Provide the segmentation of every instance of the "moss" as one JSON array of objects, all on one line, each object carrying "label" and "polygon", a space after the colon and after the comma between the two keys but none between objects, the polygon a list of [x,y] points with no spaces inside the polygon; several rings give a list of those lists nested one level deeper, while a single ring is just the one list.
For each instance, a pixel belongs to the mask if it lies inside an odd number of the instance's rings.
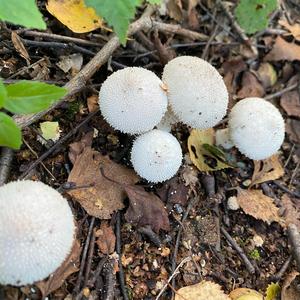
[{"label": "moss", "polygon": [[259,249],[256,249],[252,250],[249,254],[250,257],[255,260],[260,260],[261,258],[260,254],[258,250]]}]

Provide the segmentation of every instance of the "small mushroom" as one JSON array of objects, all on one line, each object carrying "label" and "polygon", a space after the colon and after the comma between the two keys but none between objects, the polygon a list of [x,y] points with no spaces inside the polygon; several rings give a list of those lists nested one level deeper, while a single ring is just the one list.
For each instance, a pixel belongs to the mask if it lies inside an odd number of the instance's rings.
[{"label": "small mushroom", "polygon": [[152,72],[143,68],[133,67],[129,67],[118,71],[109,76],[102,85],[99,95],[99,103],[101,112],[106,121],[114,128],[125,133],[134,134],[139,134],[153,129],[161,120],[167,109],[168,102],[166,92],[164,91],[162,81]]},{"label": "small mushroom", "polygon": [[66,200],[54,189],[40,182],[26,180],[20,181],[12,182],[0,187],[0,284],[9,284],[19,286],[33,283],[45,278],[55,271],[63,262],[70,252],[73,244],[75,228],[72,212]]},{"label": "small mushroom", "polygon": [[194,128],[205,129],[212,127],[218,123],[225,116],[228,104],[228,93],[222,77],[214,67],[204,60],[197,57],[189,56],[181,56],[170,61],[164,68],[163,74],[162,78],[167,87],[167,93],[171,108],[180,121]]},{"label": "small mushroom", "polygon": [[283,117],[277,108],[269,102],[261,98],[252,97],[250,98],[246,98],[238,102],[232,109],[229,115],[229,120],[228,125],[230,134],[230,138],[235,146],[239,149],[239,151],[251,159],[258,160],[266,159],[274,154],[278,151],[284,140],[285,128]]},{"label": "small mushroom", "polygon": [[180,144],[174,136],[167,132],[155,129],[137,137],[133,145],[131,155],[131,161],[135,171],[143,178],[154,183],[162,182],[169,179],[177,173],[182,161],[182,152]]}]

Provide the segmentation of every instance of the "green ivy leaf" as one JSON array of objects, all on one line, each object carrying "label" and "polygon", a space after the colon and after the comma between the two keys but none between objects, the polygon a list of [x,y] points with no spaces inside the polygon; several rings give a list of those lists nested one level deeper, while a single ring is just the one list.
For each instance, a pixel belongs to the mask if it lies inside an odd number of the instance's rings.
[{"label": "green ivy leaf", "polygon": [[267,27],[268,23],[268,18],[271,12],[275,10],[277,6],[277,0],[240,0],[240,1],[235,11],[235,13],[237,20],[240,25],[248,34],[252,34],[258,31],[262,30]]},{"label": "green ivy leaf", "polygon": [[2,112],[0,112],[0,146],[6,146],[15,149],[19,149],[22,143],[21,136],[21,132],[20,128],[19,128],[11,117]]},{"label": "green ivy leaf", "polygon": [[4,102],[7,96],[7,92],[4,84],[3,83],[1,79],[0,80],[0,108],[2,108],[4,104]]},{"label": "green ivy leaf", "polygon": [[52,85],[40,82],[30,81],[21,81],[15,84],[11,84],[6,87],[7,93],[7,97],[4,103],[4,108],[14,113],[21,114],[26,114],[35,113],[43,110],[47,108],[66,94],[66,89]]},{"label": "green ivy leaf", "polygon": [[46,29],[46,25],[38,8],[35,0],[0,0],[0,20],[10,22],[17,25],[21,25],[28,28]]}]

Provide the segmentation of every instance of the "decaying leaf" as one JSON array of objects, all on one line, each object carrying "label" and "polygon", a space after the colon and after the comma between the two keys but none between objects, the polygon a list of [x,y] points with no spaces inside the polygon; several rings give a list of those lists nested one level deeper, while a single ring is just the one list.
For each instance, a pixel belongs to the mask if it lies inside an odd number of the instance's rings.
[{"label": "decaying leaf", "polygon": [[286,194],[284,194],[281,199],[281,202],[282,206],[284,209],[283,217],[286,223],[286,227],[287,226],[290,224],[295,224],[300,231],[300,212],[296,205],[294,204],[292,199]]},{"label": "decaying leaf", "polygon": [[87,98],[87,103],[88,109],[90,113],[99,110],[99,106],[98,99],[99,99],[97,95],[91,95],[91,96]]},{"label": "decaying leaf", "polygon": [[219,170],[233,167],[226,163],[224,153],[220,149],[214,146],[214,129],[210,128],[211,129],[204,130],[194,129],[192,130],[188,139],[188,147],[190,158],[194,165],[201,171],[212,171]]},{"label": "decaying leaf", "polygon": [[61,55],[60,60],[57,64],[58,67],[66,73],[67,73],[70,71],[71,71],[71,75],[74,76],[80,71],[83,63],[83,58],[82,54],[78,53],[76,53],[66,56],[62,56]]},{"label": "decaying leaf", "polygon": [[40,123],[40,128],[42,136],[45,140],[50,140],[54,141],[54,142],[58,140],[60,136],[60,131],[59,124],[58,122],[54,122],[47,121]]},{"label": "decaying leaf", "polygon": [[266,295],[264,300],[276,300],[278,295],[279,295],[280,291],[280,287],[278,283],[272,283],[270,284],[269,284],[266,291]]},{"label": "decaying leaf", "polygon": [[[94,150],[89,146],[87,146],[75,156],[73,151],[73,158],[76,158],[73,168],[68,178],[68,182],[74,182],[76,186],[83,187],[67,191],[68,194],[81,204],[86,211],[91,215],[103,219],[109,219],[114,211],[121,209],[124,207],[123,201],[126,196],[122,184],[127,185],[134,184],[139,180],[134,171],[129,169],[110,160],[107,156],[103,156],[98,152]],[[101,167],[104,173],[107,178],[103,177],[99,167]],[[112,179],[119,183],[115,183],[108,179]],[[78,148],[80,150],[79,145]]]},{"label": "decaying leaf", "polygon": [[182,4],[181,0],[168,0],[166,5],[167,7],[167,11],[169,16],[179,22],[181,22],[183,18]]},{"label": "decaying leaf", "polygon": [[181,288],[176,292],[175,296],[175,300],[230,300],[230,298],[224,293],[219,285],[213,282],[203,280],[200,283],[188,286]]},{"label": "decaying leaf", "polygon": [[291,25],[289,24],[287,20],[282,20],[284,19],[280,20],[279,19],[278,23],[290,32],[297,41],[300,41],[300,25],[299,23],[295,23]]},{"label": "decaying leaf", "polygon": [[257,74],[259,79],[262,83],[264,87],[265,88],[269,88],[273,86],[276,83],[277,79],[277,74],[275,68],[269,63],[261,63],[257,71]]},{"label": "decaying leaf", "polygon": [[291,116],[300,117],[300,100],[299,93],[296,89],[295,91],[290,91],[283,94],[280,99],[280,103],[281,107],[285,110],[288,115]]},{"label": "decaying leaf", "polygon": [[48,295],[60,287],[64,282],[67,277],[76,272],[79,271],[80,257],[81,251],[82,249],[78,240],[75,240],[73,247],[70,254],[59,268],[51,275],[45,280],[37,282],[36,285],[40,290],[42,294],[43,299]]},{"label": "decaying leaf", "polygon": [[268,181],[275,180],[283,176],[284,174],[284,169],[281,164],[279,158],[280,157],[276,154],[265,160],[259,161],[255,160],[254,163],[254,171],[253,173],[250,187],[256,184],[262,183]]},{"label": "decaying leaf", "polygon": [[238,194],[237,199],[240,206],[246,214],[250,215],[255,218],[264,221],[269,224],[275,221],[284,226],[284,221],[279,215],[279,208],[277,208],[273,201],[273,199],[263,194],[261,190],[248,190],[238,189]]},{"label": "decaying leaf", "polygon": [[267,61],[274,61],[287,60],[289,61],[300,60],[300,46],[294,43],[290,43],[285,41],[284,39],[279,36],[275,39],[275,43],[271,51],[265,56],[264,60]]},{"label": "decaying leaf", "polygon": [[15,31],[12,31],[11,35],[11,39],[15,49],[20,55],[20,56],[26,60],[27,64],[30,64],[30,58],[28,53],[23,43],[21,38],[19,36]]},{"label": "decaying leaf", "polygon": [[167,231],[170,231],[170,226],[167,212],[162,201],[155,194],[145,191],[143,187],[139,186],[126,186],[124,187],[129,199],[129,207],[126,212],[125,217],[126,221],[134,224],[141,227],[148,225],[152,228],[152,230],[158,233],[160,229]]},{"label": "decaying leaf", "polygon": [[300,143],[300,121],[298,120],[292,119],[288,119],[286,123],[286,132],[288,133],[290,140],[291,140],[296,143]]},{"label": "decaying leaf", "polygon": [[100,227],[101,228],[97,230],[95,234],[97,238],[96,242],[99,248],[102,253],[107,255],[112,254],[115,250],[116,237],[113,230],[111,226],[109,226],[106,222],[102,222]]},{"label": "decaying leaf", "polygon": [[251,71],[245,71],[242,78],[241,88],[238,92],[237,96],[242,99],[248,97],[260,97],[264,96],[265,92],[264,88],[255,75],[250,72]]},{"label": "decaying leaf", "polygon": [[87,8],[85,5],[84,0],[48,0],[46,7],[50,14],[51,14],[71,30],[76,33],[83,33],[92,31],[98,28],[103,27],[103,22],[97,15],[94,9],[90,7]]},{"label": "decaying leaf", "polygon": [[263,300],[263,295],[256,291],[252,289],[246,288],[238,288],[232,291],[231,291],[229,295],[230,299],[235,300]]},{"label": "decaying leaf", "polygon": [[298,286],[299,288],[300,279],[300,275],[298,272],[294,271],[293,271],[289,274],[288,274],[283,283],[281,293],[281,300],[293,300],[300,299],[300,292]]}]

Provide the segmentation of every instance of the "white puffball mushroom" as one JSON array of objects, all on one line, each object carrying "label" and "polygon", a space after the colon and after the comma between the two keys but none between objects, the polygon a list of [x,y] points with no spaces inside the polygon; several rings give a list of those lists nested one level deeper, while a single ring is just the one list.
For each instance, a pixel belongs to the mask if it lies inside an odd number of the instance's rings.
[{"label": "white puffball mushroom", "polygon": [[231,139],[240,152],[247,156],[249,158],[255,160],[260,160],[268,158],[277,152],[282,144],[284,139],[285,129],[284,120],[278,109],[271,103],[261,98],[251,97],[239,101],[232,109],[229,115],[229,121],[228,123]]},{"label": "white puffball mushroom", "polygon": [[180,121],[194,128],[205,129],[210,128],[217,124],[226,114],[228,103],[228,94],[227,89],[221,76],[213,66],[204,60],[197,57],[189,56],[180,56],[170,61],[164,68],[163,74],[162,78],[168,89],[167,93],[171,108]]},{"label": "white puffball mushroom", "polygon": [[182,159],[182,152],[180,144],[174,136],[167,132],[155,129],[137,137],[133,145],[131,155],[131,161],[135,171],[143,178],[154,183],[162,182],[169,179],[175,175],[181,165]]},{"label": "white puffball mushroom", "polygon": [[63,262],[67,257],[71,250],[74,241],[75,227],[72,212],[66,200],[54,189],[41,182],[27,180],[23,181],[17,181],[6,184],[0,187],[0,283],[5,285],[9,284],[19,286],[33,283],[45,278],[55,271]]},{"label": "white puffball mushroom", "polygon": [[129,67],[116,71],[105,80],[101,87],[99,95],[99,103],[101,112],[106,121],[114,128],[125,133],[134,134],[139,134],[153,129],[161,120],[167,109],[168,102],[166,93],[163,87],[162,81],[152,72],[143,68],[133,67]]},{"label": "white puffball mushroom", "polygon": [[215,136],[216,140],[216,144],[217,146],[221,146],[225,149],[227,150],[233,147],[234,145],[232,141],[231,141],[229,129],[227,128],[223,128],[225,129],[220,129],[216,131]]}]

